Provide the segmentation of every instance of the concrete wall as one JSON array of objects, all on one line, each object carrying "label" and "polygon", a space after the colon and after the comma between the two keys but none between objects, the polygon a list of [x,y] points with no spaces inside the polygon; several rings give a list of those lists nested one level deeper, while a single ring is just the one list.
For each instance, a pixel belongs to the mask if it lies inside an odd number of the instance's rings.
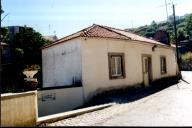
[{"label": "concrete wall", "polygon": [[2,94],[1,97],[1,126],[35,126],[38,117],[37,112],[37,92],[35,91],[30,91],[32,92],[16,93]]},{"label": "concrete wall", "polygon": [[82,105],[83,103],[83,88],[81,87],[72,87],[70,88],[54,89],[48,90],[44,90],[38,91],[38,109],[39,117],[44,116],[51,115],[49,114],[54,114],[71,110],[77,107]]},{"label": "concrete wall", "polygon": [[82,76],[81,70],[82,66],[81,57],[81,45],[79,40],[77,39],[72,39],[74,40],[67,41],[64,43],[59,44],[42,50],[42,54],[43,74],[43,87],[44,87],[65,86],[74,84],[80,82],[81,82]]},{"label": "concrete wall", "polygon": [[[152,48],[153,45],[147,44],[145,43],[141,44],[136,41],[125,41],[114,39],[89,38],[85,39],[86,38],[82,38],[82,75],[83,81],[84,93],[86,100],[88,100],[97,92],[99,92],[105,89],[116,88],[118,88],[124,86],[128,86],[143,83],[142,64],[142,54],[150,54],[152,57],[152,74],[153,80],[164,77],[176,75],[176,65],[175,54],[173,49],[163,48],[157,47],[153,53]],[[109,52],[117,52],[124,53],[125,55],[125,66],[126,78],[124,79],[114,79],[110,80],[109,78],[108,55]],[[162,55],[166,56],[167,66],[167,74],[161,75],[160,70],[160,56]]]}]

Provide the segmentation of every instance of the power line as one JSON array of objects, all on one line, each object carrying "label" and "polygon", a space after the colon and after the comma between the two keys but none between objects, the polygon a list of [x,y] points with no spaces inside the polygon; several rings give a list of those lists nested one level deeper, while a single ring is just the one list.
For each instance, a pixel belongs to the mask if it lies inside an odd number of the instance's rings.
[{"label": "power line", "polygon": [[10,13],[7,13],[1,20],[1,22],[7,17]]}]

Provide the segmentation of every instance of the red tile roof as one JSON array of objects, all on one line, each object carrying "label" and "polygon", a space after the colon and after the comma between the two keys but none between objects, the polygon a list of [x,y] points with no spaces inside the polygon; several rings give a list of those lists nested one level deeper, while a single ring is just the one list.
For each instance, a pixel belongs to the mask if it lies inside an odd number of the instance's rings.
[{"label": "red tile roof", "polygon": [[42,47],[42,49],[55,45],[61,43],[65,42],[65,41],[79,37],[91,37],[108,38],[119,39],[128,40],[132,40],[144,42],[148,43],[161,45],[164,46],[169,46],[154,40],[146,38],[145,37],[134,34],[127,31],[114,28],[110,27],[104,26],[93,24],[93,25],[77,32],[68,36],[62,38],[53,43]]}]

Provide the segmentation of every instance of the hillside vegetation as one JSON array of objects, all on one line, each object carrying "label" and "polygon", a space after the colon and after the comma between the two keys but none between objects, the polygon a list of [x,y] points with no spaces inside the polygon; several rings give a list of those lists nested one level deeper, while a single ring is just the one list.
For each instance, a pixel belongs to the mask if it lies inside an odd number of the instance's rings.
[{"label": "hillside vegetation", "polygon": [[[125,29],[126,30],[134,33],[137,34],[144,36],[148,38],[154,37],[155,32],[159,29],[161,29],[166,30],[169,34],[171,42],[174,42],[174,31],[173,20],[173,16],[169,16],[168,20],[157,23],[154,21],[149,25],[145,25],[137,28]],[[180,41],[184,40],[189,39],[190,36],[192,36],[192,13],[181,16],[176,16],[176,23],[177,29],[178,41]]]}]

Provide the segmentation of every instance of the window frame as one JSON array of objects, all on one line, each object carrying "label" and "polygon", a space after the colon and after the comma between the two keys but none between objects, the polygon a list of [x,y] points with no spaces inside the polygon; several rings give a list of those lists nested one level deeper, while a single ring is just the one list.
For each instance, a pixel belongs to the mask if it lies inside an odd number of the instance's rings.
[{"label": "window frame", "polygon": [[[162,75],[165,74],[167,74],[167,65],[166,56],[160,56],[160,71]],[[165,72],[164,69],[164,65],[161,64],[165,64]],[[163,61],[164,60],[166,61]]]},{"label": "window frame", "polygon": [[[109,74],[109,79],[124,79],[126,77],[125,70],[125,59],[124,55],[125,57],[124,53],[108,53],[108,60]],[[114,76],[112,73],[111,58],[114,57],[120,57],[121,59],[121,75],[117,76],[119,75]],[[115,67],[118,68],[118,67],[119,66]],[[116,71],[117,73],[117,70]]]}]

